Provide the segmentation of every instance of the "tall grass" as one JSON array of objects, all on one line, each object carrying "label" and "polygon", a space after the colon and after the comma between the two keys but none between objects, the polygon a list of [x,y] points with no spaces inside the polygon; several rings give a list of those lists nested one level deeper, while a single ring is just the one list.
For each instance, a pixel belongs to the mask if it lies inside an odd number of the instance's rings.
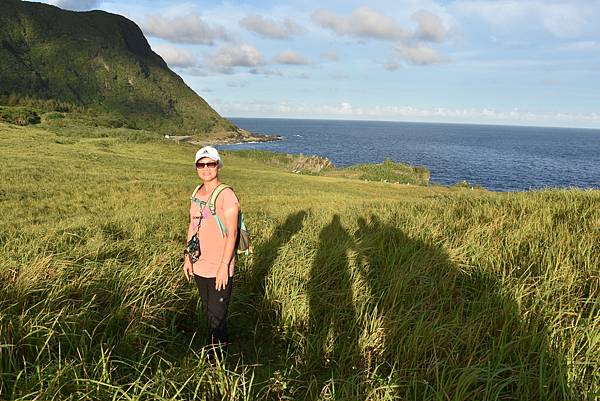
[{"label": "tall grass", "polygon": [[236,187],[254,237],[254,255],[238,260],[230,317],[232,353],[223,366],[208,367],[202,347],[206,328],[196,289],[183,278],[181,267],[189,193],[197,180],[191,161],[195,149],[184,145],[92,136],[58,135],[43,128],[0,126],[0,399],[113,400],[170,399],[449,400],[593,400],[600,396],[600,194],[596,191],[562,190],[501,194],[452,188],[410,187],[330,177],[294,175],[257,161],[227,154],[222,179]]}]

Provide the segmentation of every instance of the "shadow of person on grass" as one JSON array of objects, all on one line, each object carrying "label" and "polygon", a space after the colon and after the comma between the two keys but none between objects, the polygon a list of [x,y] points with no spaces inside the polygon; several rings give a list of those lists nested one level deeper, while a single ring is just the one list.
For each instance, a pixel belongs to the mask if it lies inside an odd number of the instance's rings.
[{"label": "shadow of person on grass", "polygon": [[307,383],[307,396],[315,398],[326,393],[346,393],[348,384],[352,384],[352,377],[357,373],[360,362],[359,337],[359,328],[357,323],[352,286],[353,278],[348,259],[348,251],[354,248],[354,240],[341,224],[339,215],[334,215],[331,222],[321,230],[319,237],[319,247],[315,256],[307,284],[309,311],[308,330],[306,342],[305,371]]},{"label": "shadow of person on grass", "polygon": [[255,363],[267,365],[280,360],[277,348],[279,344],[274,328],[276,324],[276,307],[267,300],[266,291],[270,274],[280,251],[291,239],[293,235],[297,233],[302,229],[307,212],[302,210],[288,216],[282,224],[275,228],[270,238],[254,249],[252,265],[248,269],[244,270],[237,279],[239,286],[235,291],[230,320],[233,326],[232,333],[234,337],[234,352],[241,352],[247,363],[254,361]]},{"label": "shadow of person on grass", "polygon": [[498,278],[476,266],[462,269],[452,263],[444,249],[437,245],[407,236],[400,230],[404,222],[395,215],[384,223],[374,214],[367,220],[360,217],[355,235],[361,274],[368,283],[373,311],[379,315],[384,326],[383,343],[375,360],[380,373],[394,369],[398,396],[402,399],[430,399],[487,400],[498,399],[559,400],[571,398],[564,362],[554,354],[550,346],[542,318],[532,313],[529,320],[524,322],[517,303],[502,286]]}]

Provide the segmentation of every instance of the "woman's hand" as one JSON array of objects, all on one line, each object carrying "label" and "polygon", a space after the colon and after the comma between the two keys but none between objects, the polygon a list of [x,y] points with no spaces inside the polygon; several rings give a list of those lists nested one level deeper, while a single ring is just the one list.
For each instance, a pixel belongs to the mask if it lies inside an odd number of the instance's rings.
[{"label": "woman's hand", "polygon": [[221,264],[217,271],[215,279],[216,288],[217,292],[225,289],[227,285],[229,276],[229,268],[226,264]]},{"label": "woman's hand", "polygon": [[189,255],[185,255],[184,258],[184,263],[183,270],[187,280],[190,281],[193,276],[193,268],[192,263],[189,257]]}]

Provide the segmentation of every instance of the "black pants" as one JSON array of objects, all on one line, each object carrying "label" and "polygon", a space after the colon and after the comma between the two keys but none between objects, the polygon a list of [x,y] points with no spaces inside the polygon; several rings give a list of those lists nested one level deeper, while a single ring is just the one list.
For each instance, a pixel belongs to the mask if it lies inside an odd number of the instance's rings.
[{"label": "black pants", "polygon": [[221,351],[225,350],[229,341],[227,325],[227,313],[231,295],[233,278],[229,277],[227,285],[224,289],[217,291],[215,287],[215,278],[207,278],[194,275],[196,285],[199,291],[207,318],[208,328],[208,332],[207,345],[211,345]]}]

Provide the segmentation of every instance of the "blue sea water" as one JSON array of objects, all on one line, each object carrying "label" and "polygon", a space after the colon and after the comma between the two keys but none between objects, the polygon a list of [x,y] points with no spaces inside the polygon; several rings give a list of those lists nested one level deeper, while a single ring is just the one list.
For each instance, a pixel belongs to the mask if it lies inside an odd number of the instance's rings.
[{"label": "blue sea water", "polygon": [[550,187],[600,188],[600,130],[485,125],[326,120],[244,118],[229,119],[240,127],[255,133],[280,135],[284,136],[284,140],[274,142],[221,146],[220,149],[257,149],[328,157],[338,167],[359,163],[379,163],[386,159],[426,167],[430,170],[432,183],[453,184],[464,180],[497,191],[518,191]]}]

